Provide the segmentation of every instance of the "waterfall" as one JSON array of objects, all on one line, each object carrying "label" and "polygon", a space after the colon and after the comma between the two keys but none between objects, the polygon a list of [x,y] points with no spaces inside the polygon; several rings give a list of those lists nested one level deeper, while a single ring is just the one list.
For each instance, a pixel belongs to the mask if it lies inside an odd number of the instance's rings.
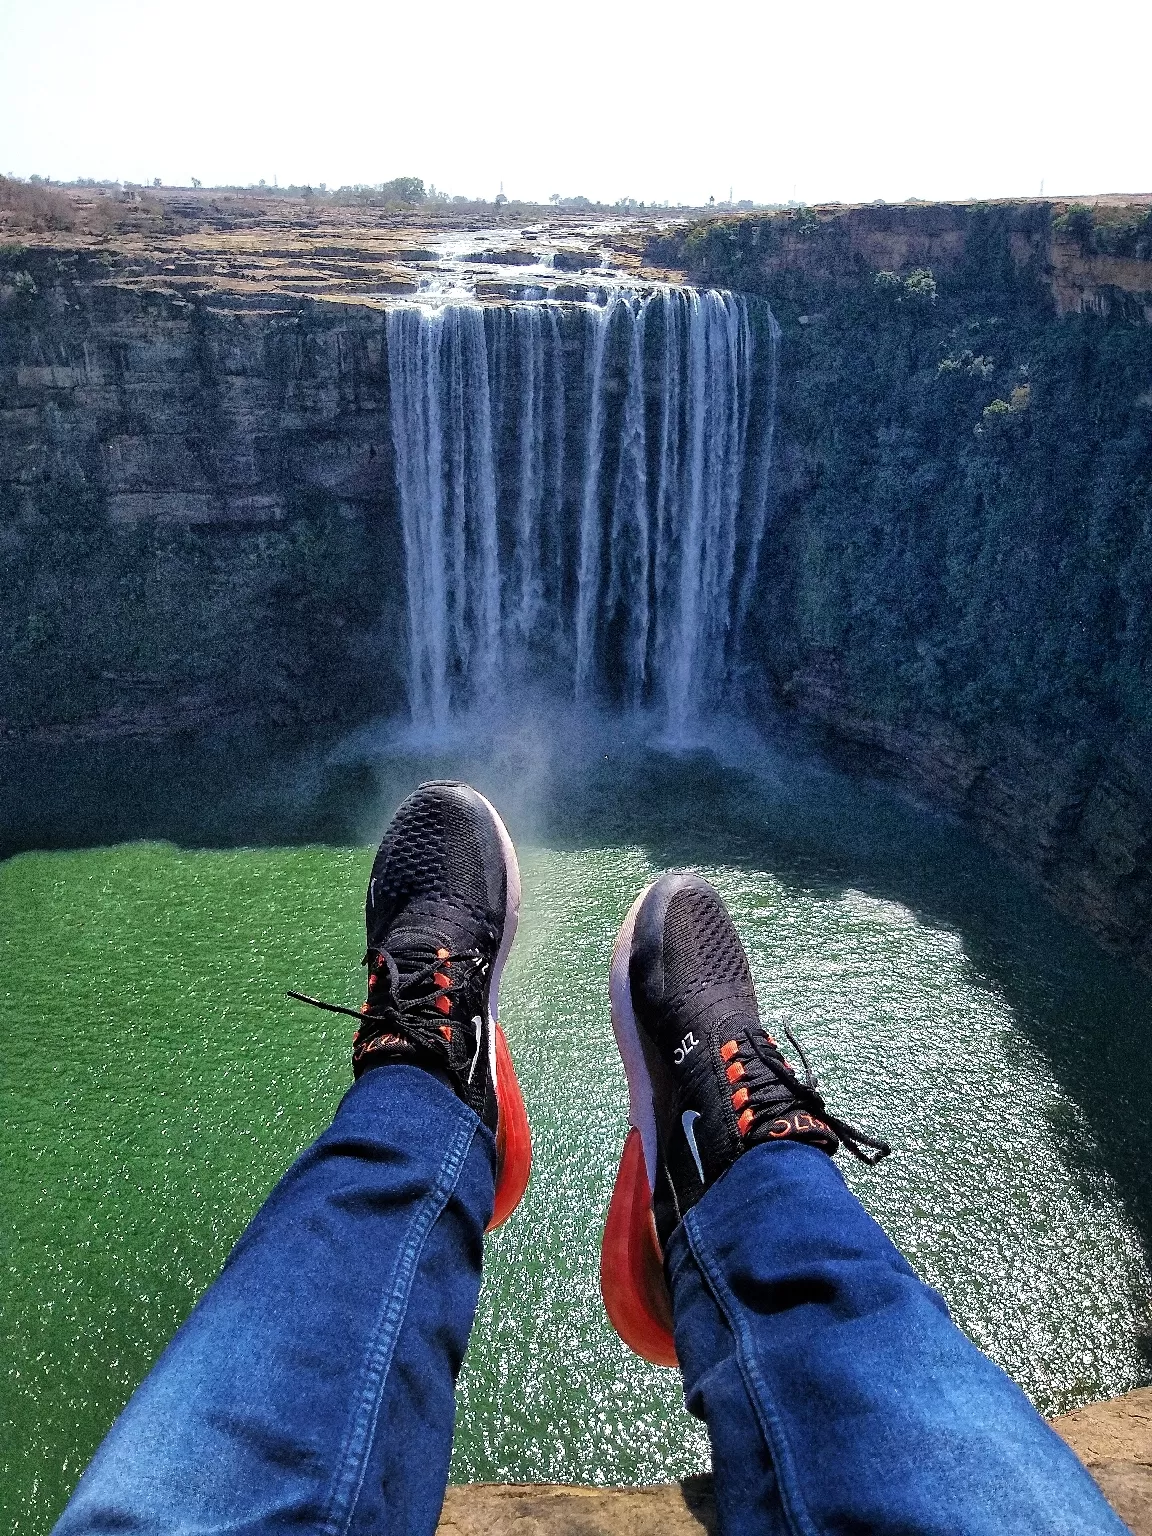
[{"label": "waterfall", "polygon": [[392,419],[408,598],[409,702],[414,719],[442,728],[455,701],[491,697],[501,673],[501,590],[487,347],[481,310],[461,305],[426,314],[411,310],[393,310],[387,317]]},{"label": "waterfall", "polygon": [[615,292],[603,305],[521,302],[500,306],[396,307],[386,318],[392,426],[407,590],[409,704],[415,721],[440,729],[455,711],[508,697],[515,682],[526,680],[584,699],[658,711],[669,734],[682,736],[730,687],[765,530],[775,400],[778,327],[765,305],[755,328],[746,301],[726,293],[663,288],[645,296]]}]

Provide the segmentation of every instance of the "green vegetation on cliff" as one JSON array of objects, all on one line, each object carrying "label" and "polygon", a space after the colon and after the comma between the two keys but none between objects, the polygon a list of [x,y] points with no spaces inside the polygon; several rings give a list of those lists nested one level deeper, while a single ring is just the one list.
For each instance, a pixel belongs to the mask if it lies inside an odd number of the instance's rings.
[{"label": "green vegetation on cliff", "polygon": [[761,648],[778,686],[798,672],[835,677],[859,709],[895,721],[933,715],[964,727],[1004,724],[1081,741],[1088,750],[1152,723],[1152,330],[1125,295],[1113,295],[1108,313],[1056,315],[1045,269],[1047,208],[957,210],[960,238],[945,269],[875,270],[848,249],[846,232],[821,223],[812,212],[699,226],[685,240],[682,257],[696,277],[768,296],[783,328],[775,521],[762,574]]},{"label": "green vegetation on cliff", "polygon": [[1054,229],[1075,240],[1082,254],[1104,254],[1139,260],[1152,260],[1152,208],[1112,207],[1097,208],[1084,204],[1074,204],[1054,220]]},{"label": "green vegetation on cliff", "polygon": [[67,481],[59,488],[69,516],[0,554],[7,596],[0,608],[0,645],[8,661],[0,685],[0,721],[21,732],[44,724],[45,698],[51,699],[55,727],[102,717],[113,731],[210,724],[257,715],[283,724],[350,713],[374,700],[374,671],[364,659],[379,618],[377,595],[369,582],[356,586],[347,579],[378,540],[368,520],[351,521],[330,508],[291,518],[280,528],[221,530],[145,524],[115,529],[83,516],[92,499]]}]

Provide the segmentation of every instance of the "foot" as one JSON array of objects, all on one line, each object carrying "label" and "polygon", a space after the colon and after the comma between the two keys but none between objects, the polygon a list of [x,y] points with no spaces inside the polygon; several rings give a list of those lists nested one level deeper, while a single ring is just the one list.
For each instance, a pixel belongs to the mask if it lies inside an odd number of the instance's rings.
[{"label": "foot", "polygon": [[530,1136],[521,1094],[497,1014],[500,980],[517,927],[520,894],[519,872],[514,848],[498,813],[482,795],[462,783],[434,782],[421,785],[399,808],[386,831],[374,862],[366,896],[367,999],[358,1012],[291,992],[292,997],[359,1018],[351,1055],[354,1076],[398,1062],[431,1070],[473,1110],[496,1137],[498,1162],[496,1202],[490,1229],[510,1215],[524,1193],[530,1168]]},{"label": "foot", "polygon": [[755,1145],[786,1140],[807,1143],[833,1156],[842,1142],[862,1161],[874,1163],[889,1152],[888,1144],[868,1138],[828,1111],[803,1053],[790,1031],[785,1031],[804,1068],[799,1076],[760,1021],[755,991],[743,946],[720,896],[704,879],[686,872],[659,876],[636,900],[619,933],[611,966],[610,987],[613,1026],[628,1078],[631,1122],[603,1241],[601,1279],[605,1303],[617,1331],[637,1352],[662,1364],[676,1362],[661,1260],[664,1246],[684,1215],[742,1154]]}]

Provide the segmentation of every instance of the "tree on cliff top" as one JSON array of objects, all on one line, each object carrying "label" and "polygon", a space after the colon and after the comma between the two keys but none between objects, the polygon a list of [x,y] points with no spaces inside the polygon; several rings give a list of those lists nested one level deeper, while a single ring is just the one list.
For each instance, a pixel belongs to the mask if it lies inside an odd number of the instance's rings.
[{"label": "tree on cliff top", "polygon": [[388,199],[402,203],[415,204],[425,201],[426,195],[425,185],[421,177],[401,176],[382,184],[379,190]]}]

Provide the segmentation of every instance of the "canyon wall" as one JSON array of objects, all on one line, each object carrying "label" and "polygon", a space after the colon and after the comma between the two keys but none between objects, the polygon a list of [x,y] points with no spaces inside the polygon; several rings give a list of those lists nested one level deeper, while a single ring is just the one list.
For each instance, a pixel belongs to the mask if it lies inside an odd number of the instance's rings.
[{"label": "canyon wall", "polygon": [[[781,325],[776,454],[758,574],[742,637],[744,699],[754,717],[793,710],[853,763],[896,775],[932,803],[956,811],[1116,953],[1152,967],[1152,224],[1147,207],[1075,208],[1035,204],[811,210],[716,218],[639,242],[640,278],[670,274],[768,299]],[[23,743],[245,725],[339,726],[406,707],[406,581],[390,417],[385,307],[365,294],[287,292],[248,263],[224,292],[168,247],[152,261],[62,237],[0,248],[0,638],[0,738],[16,753]]]},{"label": "canyon wall", "polygon": [[854,761],[897,775],[932,803],[954,810],[1115,952],[1152,967],[1152,324],[1152,209],[1083,210],[1026,205],[809,210],[702,224],[653,242],[650,260],[769,298],[782,328],[777,473],[752,633],[745,637],[752,696],[772,698],[823,728],[831,745]]},{"label": "canyon wall", "polygon": [[0,253],[0,551],[6,593],[0,608],[0,640],[7,663],[0,684],[0,735],[11,741],[203,727],[230,719],[284,724],[360,716],[401,705],[402,691],[403,576],[394,536],[395,486],[382,309],[297,299],[230,304],[117,283],[99,253],[17,249]]}]

